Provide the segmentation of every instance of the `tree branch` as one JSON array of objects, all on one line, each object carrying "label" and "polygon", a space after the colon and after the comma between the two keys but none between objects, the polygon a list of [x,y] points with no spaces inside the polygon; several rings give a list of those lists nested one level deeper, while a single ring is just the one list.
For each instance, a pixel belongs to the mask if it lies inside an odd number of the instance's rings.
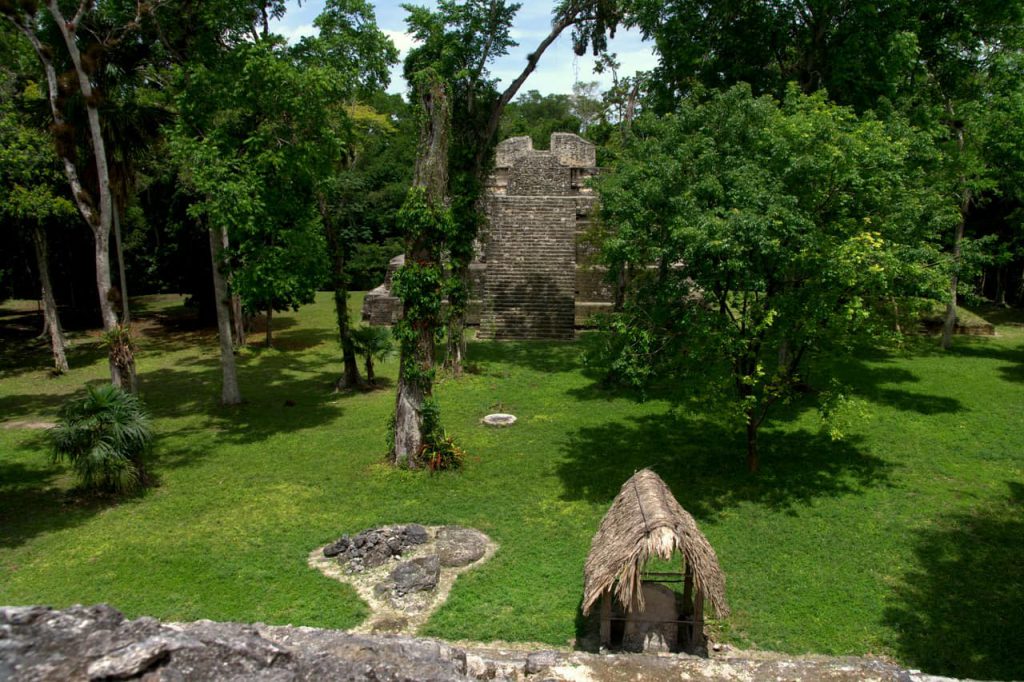
[{"label": "tree branch", "polygon": [[[68,28],[73,31],[76,30],[83,16],[91,4],[91,0],[81,0],[78,8],[73,18],[68,24]],[[56,5],[56,2],[50,2],[47,6]]]},{"label": "tree branch", "polygon": [[[527,64],[519,75],[502,94],[493,107],[489,121],[481,133],[484,140],[490,140],[497,131],[501,116],[505,107],[517,93],[531,73],[535,70],[537,63],[544,52],[560,35],[567,28],[581,19],[580,14],[568,14],[555,21],[550,32],[527,58]],[[475,162],[478,168],[483,165],[484,157],[488,150],[489,144],[480,146]]]}]

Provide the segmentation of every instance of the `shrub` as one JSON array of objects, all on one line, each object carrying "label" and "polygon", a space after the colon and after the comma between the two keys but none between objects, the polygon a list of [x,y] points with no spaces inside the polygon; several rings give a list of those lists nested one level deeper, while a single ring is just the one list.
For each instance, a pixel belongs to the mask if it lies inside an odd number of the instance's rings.
[{"label": "shrub", "polygon": [[374,360],[382,361],[393,353],[394,347],[391,331],[388,327],[370,326],[365,326],[352,329],[351,334],[356,353],[363,356],[365,369],[367,376],[367,381],[371,384],[375,384]]},{"label": "shrub", "polygon": [[438,435],[433,435],[428,442],[423,444],[419,458],[422,465],[432,472],[443,470],[453,470],[461,468],[465,454],[463,450],[455,444],[454,440],[443,431]]},{"label": "shrub", "polygon": [[142,458],[149,447],[152,437],[149,417],[141,401],[135,396],[111,385],[87,387],[85,397],[74,397],[63,406],[57,426],[51,431],[52,453],[54,462],[67,462],[85,489],[104,492],[131,492],[147,484],[147,479]]}]

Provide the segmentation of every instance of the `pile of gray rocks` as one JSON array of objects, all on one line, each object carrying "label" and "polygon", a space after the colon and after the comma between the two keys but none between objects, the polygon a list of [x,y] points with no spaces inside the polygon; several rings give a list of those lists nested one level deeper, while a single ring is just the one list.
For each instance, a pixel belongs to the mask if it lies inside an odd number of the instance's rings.
[{"label": "pile of gray rocks", "polygon": [[418,524],[406,524],[369,529],[354,535],[344,535],[322,549],[324,558],[335,560],[345,573],[371,583],[373,597],[402,612],[421,611],[431,607],[431,594],[438,588],[444,569],[458,570],[470,566],[484,557],[490,542],[486,535],[474,529],[457,526],[428,527]]},{"label": "pile of gray rocks", "polygon": [[344,564],[350,573],[358,573],[370,568],[375,568],[384,564],[394,557],[399,557],[410,550],[427,542],[430,538],[426,528],[418,523],[399,526],[387,527],[363,531],[353,536],[344,535],[323,549],[324,556],[329,558],[337,557],[339,563]]}]

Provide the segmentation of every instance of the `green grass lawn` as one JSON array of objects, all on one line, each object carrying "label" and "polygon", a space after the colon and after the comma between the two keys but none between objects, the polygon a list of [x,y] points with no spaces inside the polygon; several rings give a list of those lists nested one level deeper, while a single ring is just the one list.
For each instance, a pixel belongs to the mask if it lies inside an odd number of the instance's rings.
[{"label": "green grass lawn", "polygon": [[[180,620],[204,618],[345,628],[357,625],[367,612],[352,590],[306,567],[308,551],[340,535],[387,523],[462,524],[482,529],[501,545],[492,562],[459,578],[450,598],[423,633],[453,639],[531,641],[567,646],[577,634],[583,565],[591,537],[622,482],[640,467],[651,466],[665,479],[714,544],[726,574],[733,617],[716,625],[721,638],[741,646],[801,653],[885,655],[928,672],[987,678],[1024,678],[1024,328],[1002,319],[996,339],[960,338],[949,355],[927,346],[904,354],[869,354],[834,369],[862,398],[865,416],[851,424],[846,440],[833,442],[821,432],[816,412],[798,404],[782,414],[762,433],[762,473],[747,475],[742,434],[709,415],[656,398],[643,402],[601,388],[579,359],[588,339],[575,343],[470,343],[474,373],[438,386],[445,424],[470,454],[463,473],[435,475],[392,470],[383,464],[386,419],[393,405],[394,359],[379,367],[385,390],[344,396],[330,392],[340,366],[329,295],[320,295],[316,304],[275,319],[275,349],[249,348],[239,360],[244,406],[219,408],[219,370],[214,330],[194,327],[175,297],[146,298],[139,365],[143,397],[153,412],[159,437],[153,466],[160,487],[121,503],[85,502],[72,493],[68,472],[49,463],[42,431],[0,427],[0,604],[109,602],[129,614]],[[75,334],[71,374],[51,379],[44,345],[7,336],[0,354],[0,422],[53,420],[60,402],[87,382],[104,380],[108,369],[93,336]],[[478,420],[491,411],[510,411],[520,418],[514,428],[487,430]],[[0,304],[0,326],[25,312]]]}]

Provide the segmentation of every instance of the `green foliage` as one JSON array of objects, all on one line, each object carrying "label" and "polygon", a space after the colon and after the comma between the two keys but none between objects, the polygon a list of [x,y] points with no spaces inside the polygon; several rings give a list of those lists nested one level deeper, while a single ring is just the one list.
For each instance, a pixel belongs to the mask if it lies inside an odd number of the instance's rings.
[{"label": "green foliage", "polygon": [[365,326],[353,329],[350,333],[354,348],[356,354],[363,356],[367,375],[367,380],[371,385],[375,383],[374,361],[382,362],[394,353],[394,345],[391,331],[388,327]]},{"label": "green foliage", "polygon": [[61,410],[58,424],[50,433],[53,461],[68,463],[84,488],[93,491],[122,493],[135,491],[147,483],[143,458],[149,448],[153,436],[149,417],[140,399],[110,384],[97,387],[87,387],[85,396],[70,399]]},{"label": "green foliage", "polygon": [[363,0],[327,0],[323,9],[313,22],[318,31],[318,35],[304,37],[294,49],[297,59],[308,66],[326,66],[342,91],[366,97],[386,88],[390,79],[389,69],[397,60],[398,52],[390,38],[377,27],[373,6]]},{"label": "green foliage", "polygon": [[356,352],[361,355],[366,356],[382,361],[394,352],[393,338],[389,328],[377,326],[364,326],[356,328],[351,331],[356,348]]},{"label": "green foliage", "polygon": [[439,435],[434,435],[429,441],[425,442],[417,459],[420,465],[425,467],[432,472],[462,469],[465,458],[465,453],[443,429]]},{"label": "green foliage", "polygon": [[465,457],[465,453],[448,434],[441,424],[440,406],[435,398],[431,397],[424,400],[421,411],[423,440],[420,452],[416,456],[417,463],[431,471],[455,470],[462,467]]},{"label": "green foliage", "polygon": [[580,133],[582,123],[580,119],[573,111],[573,100],[569,95],[563,94],[542,95],[536,90],[531,90],[518,96],[516,100],[508,104],[503,112],[499,132],[499,139],[525,135],[531,137],[535,149],[548,149],[552,132],[565,132]]},{"label": "green foliage", "polygon": [[309,302],[326,277],[326,247],[314,198],[317,183],[342,152],[325,112],[342,93],[336,75],[326,66],[299,65],[271,40],[238,46],[223,56],[216,69],[200,64],[189,65],[176,102],[181,116],[171,132],[171,148],[187,186],[195,193],[188,215],[228,232],[231,248],[226,256],[234,287],[249,310],[286,310]]},{"label": "green foliage", "polygon": [[434,204],[428,198],[423,187],[411,187],[408,192],[405,200],[397,216],[399,225],[403,233],[408,239],[424,241],[441,245],[454,231],[455,227],[452,212],[447,206]]},{"label": "green foliage", "polygon": [[402,253],[402,241],[397,238],[391,238],[379,243],[368,242],[354,245],[350,258],[346,261],[346,268],[352,289],[363,291],[373,289],[384,281],[389,263],[396,256]]},{"label": "green foliage", "polygon": [[789,400],[802,383],[801,365],[808,352],[847,353],[859,343],[898,338],[899,316],[914,310],[917,299],[940,296],[946,270],[933,234],[951,218],[941,195],[929,187],[921,156],[927,156],[928,142],[897,121],[887,124],[791,90],[783,104],[739,86],[699,104],[686,100],[675,115],[638,121],[614,171],[599,178],[602,218],[615,231],[606,244],[605,259],[614,271],[631,267],[635,273],[625,311],[611,325],[623,338],[611,366],[624,378],[641,383],[659,374],[678,376],[704,398],[720,399],[737,418],[757,429],[771,405]]},{"label": "green foliage", "polygon": [[67,195],[66,181],[60,172],[52,140],[40,127],[31,124],[31,117],[24,111],[38,105],[42,97],[37,84],[29,80],[18,93],[15,75],[0,69],[0,216],[9,220],[43,223],[49,220],[73,218],[77,212]]},{"label": "green foliage", "polygon": [[750,83],[755,93],[767,93],[782,97],[789,82],[797,82],[805,93],[825,88],[837,102],[854,106],[860,111],[879,108],[888,102],[916,100],[927,90],[964,90],[989,58],[1018,41],[1024,17],[1024,5],[1018,0],[998,4],[983,0],[884,0],[876,3],[756,2],[715,2],[708,0],[632,0],[629,20],[654,39],[660,59],[650,82],[657,108],[669,111],[678,97],[700,86],[724,89],[741,82]]}]

